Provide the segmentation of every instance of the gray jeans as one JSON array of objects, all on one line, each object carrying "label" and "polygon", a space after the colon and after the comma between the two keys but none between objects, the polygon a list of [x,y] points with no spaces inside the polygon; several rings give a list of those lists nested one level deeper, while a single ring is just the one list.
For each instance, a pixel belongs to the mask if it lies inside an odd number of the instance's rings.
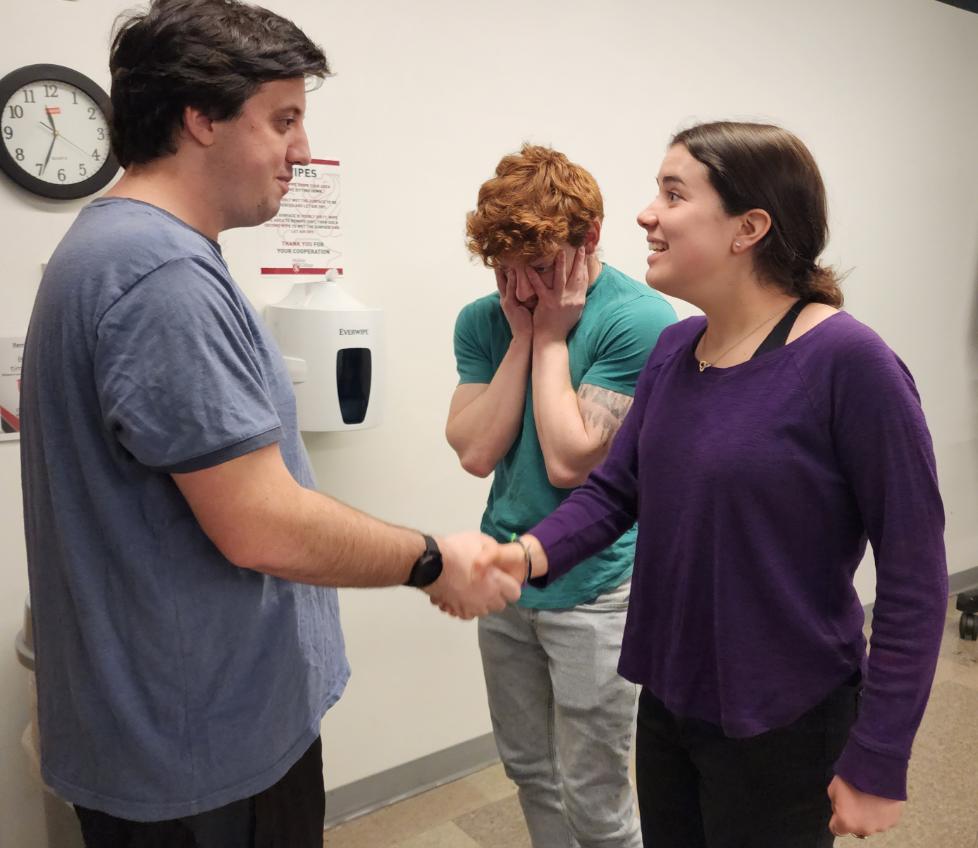
[{"label": "gray jeans", "polygon": [[628,773],[629,756],[636,708],[636,687],[618,675],[617,669],[630,586],[627,582],[587,604],[564,610],[533,610],[513,606],[479,621],[479,638],[496,744],[507,774],[516,784],[534,848],[642,848]]}]

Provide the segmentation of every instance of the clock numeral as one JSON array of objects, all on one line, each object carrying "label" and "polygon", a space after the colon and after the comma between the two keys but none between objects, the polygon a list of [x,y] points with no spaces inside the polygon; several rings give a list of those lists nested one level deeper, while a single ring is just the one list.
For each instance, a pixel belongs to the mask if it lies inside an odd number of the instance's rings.
[{"label": "clock numeral", "polygon": [[97,130],[97,140],[104,140],[106,136],[105,135],[106,131],[104,127],[98,127]]},{"label": "clock numeral", "polygon": [[88,172],[84,163],[79,163],[79,175],[83,177],[87,176]]},{"label": "clock numeral", "polygon": [[35,166],[38,170],[38,177],[42,176],[44,171],[45,165],[44,163],[35,163]]},{"label": "clock numeral", "polygon": [[17,148],[15,151],[15,157],[16,161],[24,161],[25,157],[24,152],[22,148]]},{"label": "clock numeral", "polygon": [[33,90],[28,90],[23,91],[24,102],[30,104],[35,104],[35,94]]},{"label": "clock numeral", "polygon": [[3,129],[3,135],[6,140],[12,139],[13,135],[13,131],[12,127],[6,126]]},{"label": "clock numeral", "polygon": [[10,118],[15,119],[23,118],[24,113],[23,111],[23,107],[19,105],[11,105],[7,108],[9,108]]},{"label": "clock numeral", "polygon": [[96,107],[92,106],[93,107],[88,107],[88,120],[96,120]]},{"label": "clock numeral", "polygon": [[77,92],[73,91],[72,90],[73,105],[77,105],[78,101]]},{"label": "clock numeral", "polygon": [[67,177],[64,169],[59,169],[57,173],[57,179],[61,182],[65,182]]},{"label": "clock numeral", "polygon": [[54,84],[50,84],[44,83],[45,95],[46,98],[59,98],[58,90],[58,86]]},{"label": "clock numeral", "polygon": [[91,157],[95,162],[101,161],[101,156],[98,149],[95,149],[92,154]]}]

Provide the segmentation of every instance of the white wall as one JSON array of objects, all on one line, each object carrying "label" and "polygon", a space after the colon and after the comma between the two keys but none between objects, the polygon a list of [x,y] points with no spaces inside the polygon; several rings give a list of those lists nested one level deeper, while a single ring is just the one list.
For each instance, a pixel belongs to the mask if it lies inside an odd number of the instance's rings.
[{"label": "white wall", "polygon": [[[654,194],[654,176],[670,133],[696,120],[727,117],[771,119],[797,132],[813,149],[829,186],[833,233],[827,259],[852,272],[846,285],[848,309],[878,330],[903,357],[917,378],[933,433],[948,513],[948,550],[952,573],[978,565],[978,303],[978,168],[973,157],[978,144],[978,16],[929,0],[828,0],[819,4],[779,0],[656,2],[645,0],[499,2],[487,4],[455,0],[343,3],[332,0],[269,0],[267,5],[290,16],[324,47],[337,75],[308,100],[314,155],[342,160],[347,286],[357,298],[386,311],[389,371],[386,421],[378,430],[312,436],[307,441],[323,490],[389,520],[441,532],[477,525],[487,484],[464,476],[441,437],[454,378],[450,332],[462,304],[491,289],[491,276],[466,258],[463,243],[464,214],[500,156],[526,140],[551,143],[592,169],[605,194],[604,257],[636,276],[643,274],[645,245],[634,215]],[[489,731],[473,626],[438,618],[416,592],[343,592],[343,615],[354,673],[347,696],[326,720],[327,781],[333,788]],[[17,740],[26,718],[26,681],[10,650],[26,589],[16,443],[0,445],[0,525],[6,554],[0,572],[0,844],[28,844],[29,810],[14,799],[26,792]],[[0,73],[40,60],[73,66],[106,84],[107,28],[127,0],[0,0],[0,21],[5,32],[45,32],[45,37],[7,40]],[[5,274],[0,284],[0,336],[24,332],[40,268],[81,204],[39,202],[2,179],[0,215]],[[259,306],[283,296],[286,285],[258,280],[253,245],[244,230],[223,239],[230,264],[249,295]],[[864,568],[858,581],[863,600],[872,599],[872,574]]]}]

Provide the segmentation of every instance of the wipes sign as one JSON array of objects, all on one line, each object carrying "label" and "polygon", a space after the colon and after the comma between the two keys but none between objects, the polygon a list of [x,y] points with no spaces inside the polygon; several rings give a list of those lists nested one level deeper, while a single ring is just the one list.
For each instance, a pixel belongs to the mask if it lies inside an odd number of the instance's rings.
[{"label": "wipes sign", "polygon": [[342,274],[343,259],[340,222],[340,177],[338,160],[314,159],[306,165],[293,166],[293,177],[287,194],[283,197],[278,214],[259,228],[261,275],[266,276],[295,275],[323,275],[332,270]]}]

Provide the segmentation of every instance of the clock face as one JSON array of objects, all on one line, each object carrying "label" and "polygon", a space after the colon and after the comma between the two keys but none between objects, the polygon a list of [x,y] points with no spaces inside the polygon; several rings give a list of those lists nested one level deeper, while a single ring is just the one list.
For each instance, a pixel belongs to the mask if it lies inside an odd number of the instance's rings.
[{"label": "clock face", "polygon": [[[50,197],[65,198],[80,197],[93,192],[107,184],[118,168],[110,149],[109,130],[104,111],[105,95],[96,84],[76,72],[54,66],[32,66],[9,75],[0,84],[0,142],[0,165],[14,180],[35,193]],[[50,75],[38,76],[41,70],[57,72]]]}]

